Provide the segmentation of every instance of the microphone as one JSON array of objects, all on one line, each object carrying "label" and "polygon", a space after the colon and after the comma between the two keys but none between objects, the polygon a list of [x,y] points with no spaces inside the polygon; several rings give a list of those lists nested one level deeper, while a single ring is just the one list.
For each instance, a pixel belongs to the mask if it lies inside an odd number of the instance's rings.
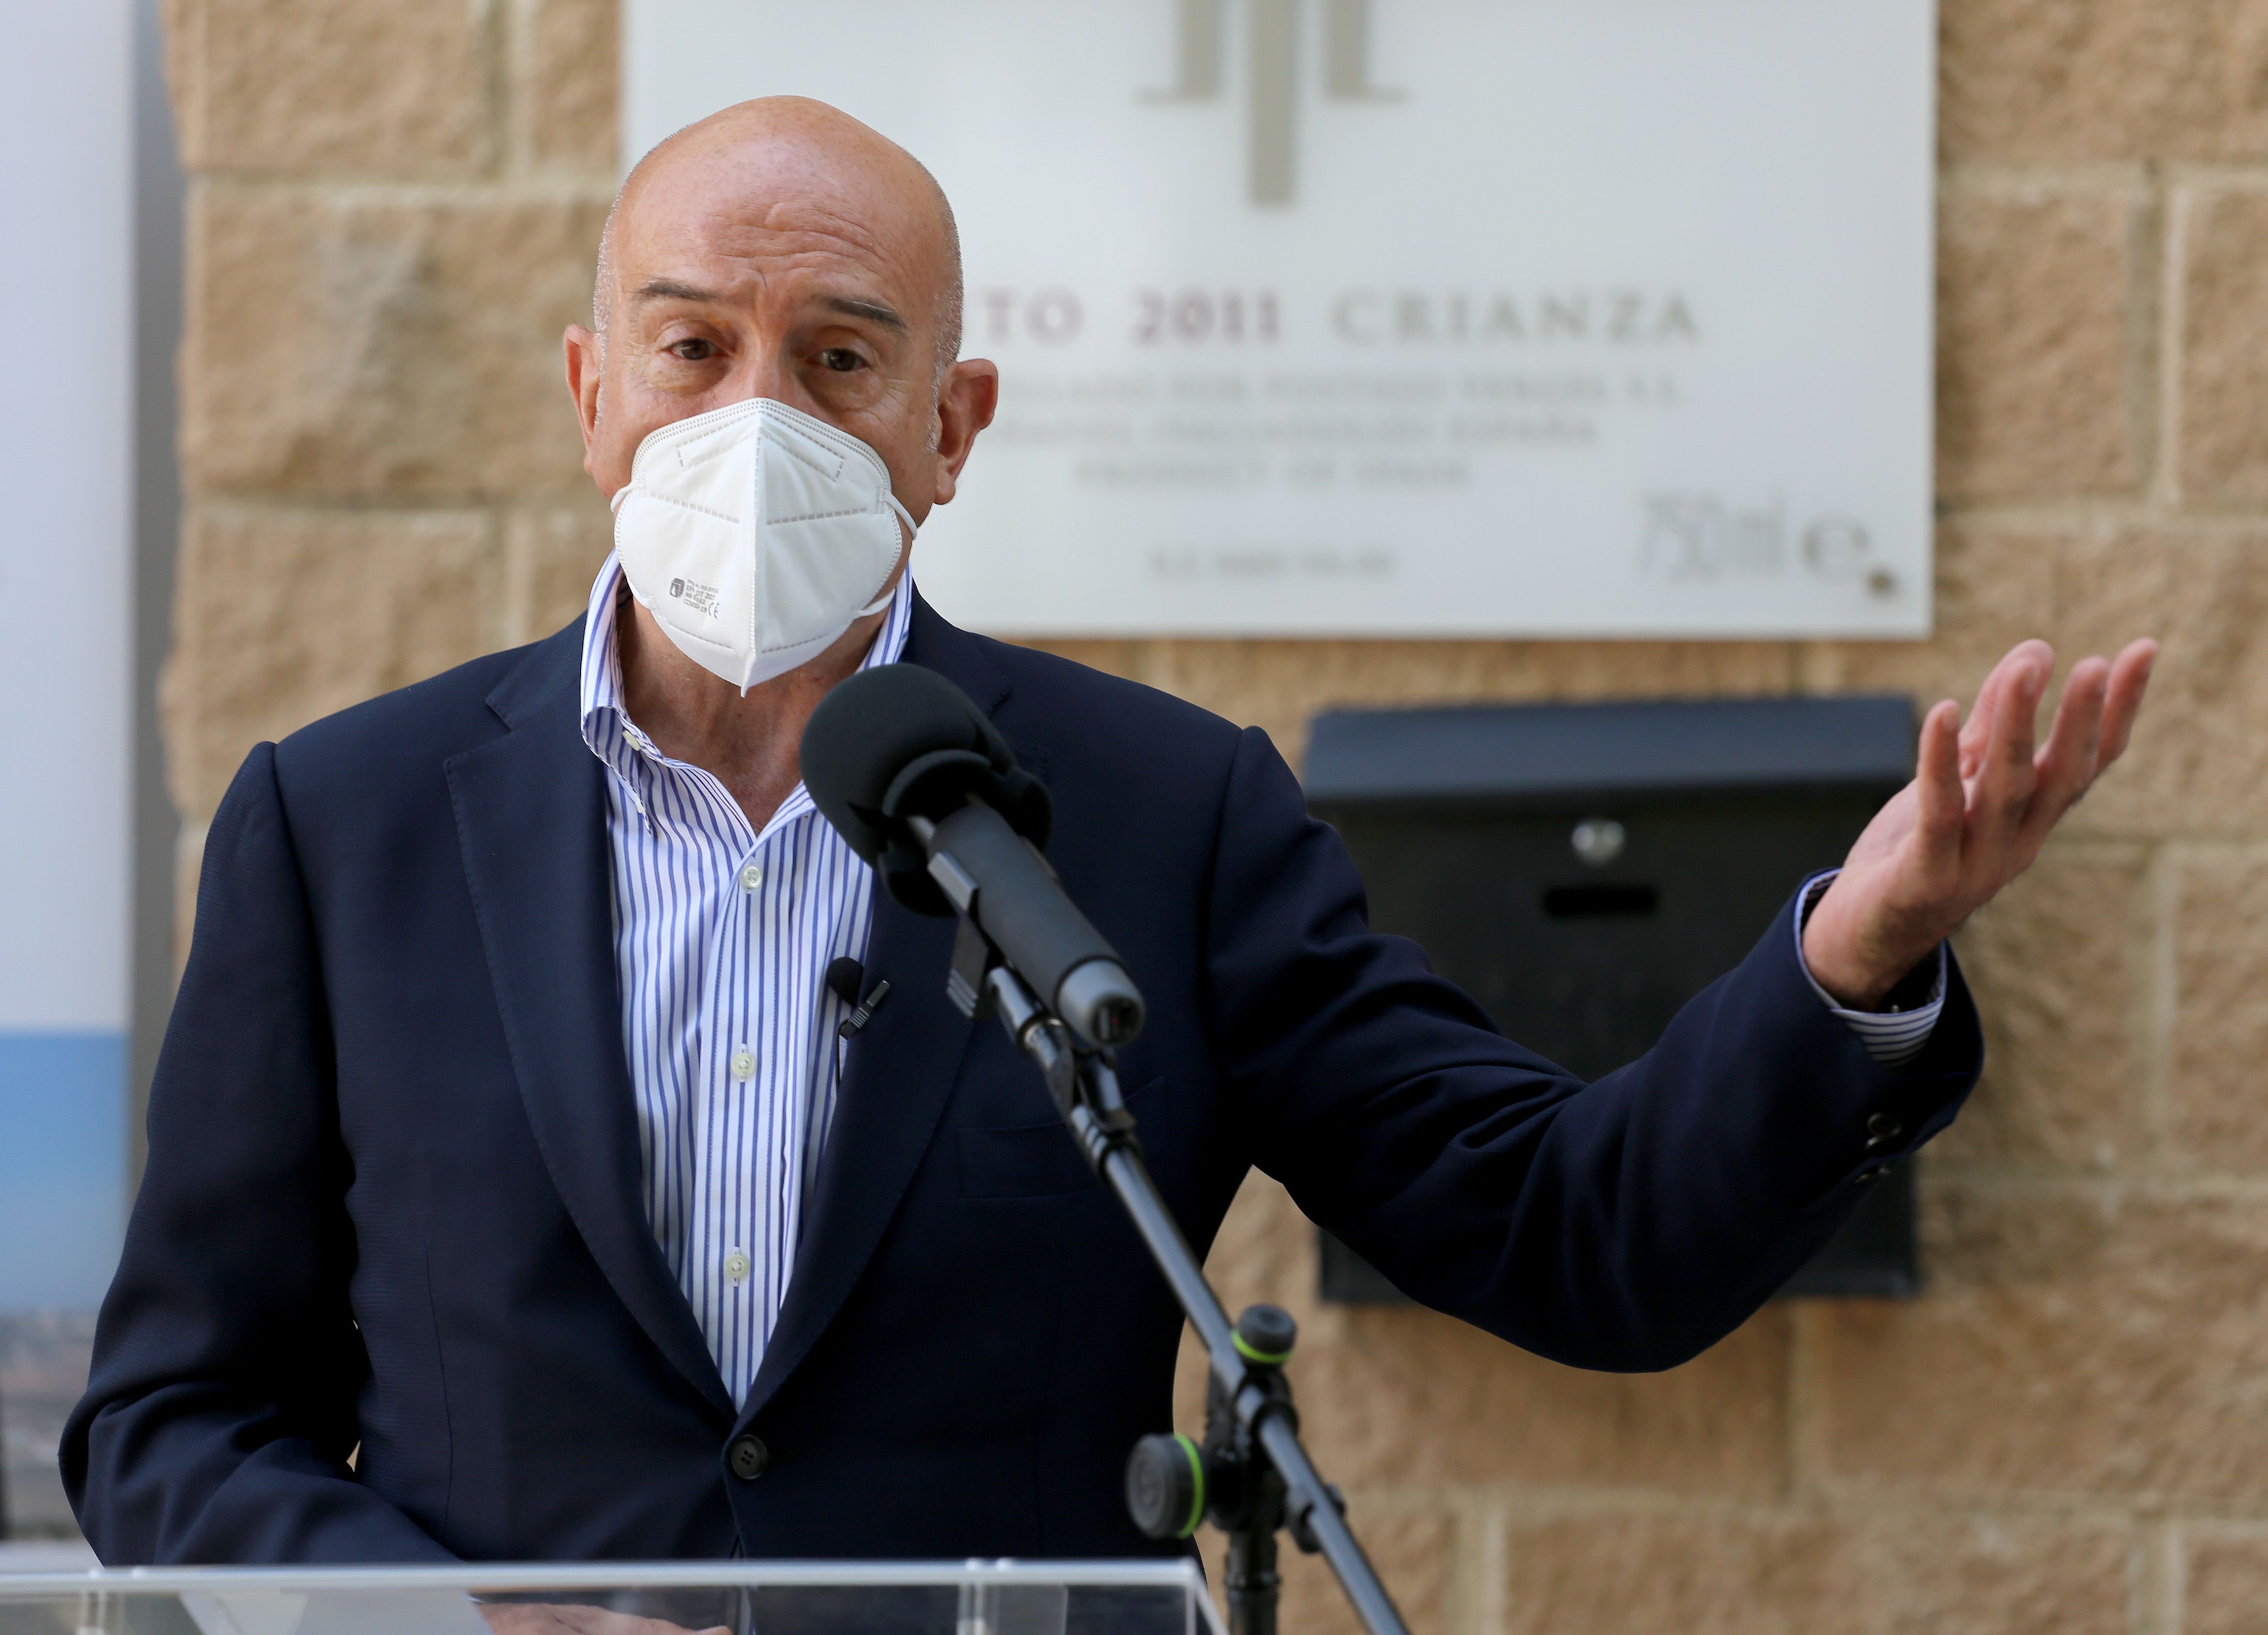
[{"label": "microphone", "polygon": [[891,983],[882,979],[862,1002],[859,996],[864,979],[864,966],[858,959],[845,955],[832,961],[824,977],[828,988],[850,1013],[837,1027],[838,1038],[847,1042],[863,1029],[890,991]]},{"label": "microphone", "polygon": [[804,783],[816,806],[861,858],[877,869],[893,896],[911,910],[937,917],[961,913],[1072,1031],[1092,1046],[1111,1048],[1131,1042],[1144,1023],[1144,1001],[1115,950],[1071,901],[1042,852],[1052,824],[1052,802],[1044,785],[1021,767],[991,721],[949,679],[919,666],[899,663],[859,671],[834,689],[814,711],[799,747]]}]

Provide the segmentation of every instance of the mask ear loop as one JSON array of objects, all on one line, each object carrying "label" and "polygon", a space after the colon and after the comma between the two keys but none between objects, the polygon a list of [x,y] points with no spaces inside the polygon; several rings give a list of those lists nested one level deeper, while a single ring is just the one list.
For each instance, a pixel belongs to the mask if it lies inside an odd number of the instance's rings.
[{"label": "mask ear loop", "polygon": [[[918,526],[905,507],[895,499],[895,495],[885,491],[882,497],[905,525],[909,537],[907,545],[902,549],[902,556],[910,549],[910,543],[918,534]],[[895,593],[895,586],[856,613],[852,618],[862,618],[880,611],[888,606]]]}]

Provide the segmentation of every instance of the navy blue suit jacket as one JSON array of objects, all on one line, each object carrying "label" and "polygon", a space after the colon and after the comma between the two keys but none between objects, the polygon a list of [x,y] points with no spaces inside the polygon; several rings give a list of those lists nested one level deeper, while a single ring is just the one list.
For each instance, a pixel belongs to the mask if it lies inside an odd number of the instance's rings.
[{"label": "navy blue suit jacket", "polygon": [[[868,969],[893,991],[854,1046],[785,1305],[752,1392],[736,1412],[644,1218],[610,929],[602,769],[578,735],[579,622],[544,643],[482,659],[254,749],[210,827],[192,949],[151,1096],[148,1167],[63,1464],[85,1533],[110,1563],[696,1557],[1090,1557],[1157,1550],[1126,1519],[1121,1471],[1133,1440],[1167,1425],[1179,1314],[1112,1197],[1086,1172],[1031,1066],[945,998],[952,924],[877,901]],[[1200,1251],[1254,1164],[1417,1299],[1548,1357],[1596,1369],[1662,1369],[1738,1326],[1830,1234],[1860,1197],[1867,1173],[1947,1123],[1980,1065],[1977,1023],[1959,977],[1932,1044],[1904,1072],[1881,1068],[1806,985],[1784,917],[1638,1061],[1588,1086],[1507,1041],[1407,942],[1370,932],[1357,873],[1266,738],[1140,686],[961,631],[918,607],[906,654],[967,689],[1056,797],[1055,866],[1145,988],[1152,1020],[1121,1065],[1156,1178]],[[770,1469],[735,1480],[725,1447],[748,1431],[770,1445]],[[1887,1111],[1910,1133],[1891,1153],[1867,1152],[1868,1116]]]}]

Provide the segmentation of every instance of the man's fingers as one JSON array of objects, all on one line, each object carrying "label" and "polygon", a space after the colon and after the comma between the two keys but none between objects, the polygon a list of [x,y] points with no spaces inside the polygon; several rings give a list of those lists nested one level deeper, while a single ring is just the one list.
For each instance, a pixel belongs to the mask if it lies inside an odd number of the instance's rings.
[{"label": "man's fingers", "polygon": [[[666,1619],[627,1614],[609,1614],[606,1616],[619,1621],[609,1626],[600,1626],[593,1635],[696,1635],[688,1627]],[[732,1635],[728,1629],[721,1625],[707,1627],[697,1635]]]},{"label": "man's fingers", "polygon": [[2035,760],[2036,784],[2024,822],[2021,841],[2027,855],[2043,843],[2049,829],[2091,784],[2096,774],[2104,698],[2110,670],[2108,661],[2092,656],[2076,665],[2067,678],[2047,742]]},{"label": "man's fingers", "polygon": [[1991,735],[1993,706],[2001,685],[2007,661],[2006,658],[1989,674],[1979,689],[1958,738],[1961,773],[1964,778],[1974,777],[1981,768],[1984,754]]},{"label": "man's fingers", "polygon": [[1923,721],[1919,739],[1916,785],[1918,802],[1916,828],[1926,854],[1957,856],[1965,813],[1965,798],[1961,772],[1961,711],[1956,702],[1947,700],[1932,708]]},{"label": "man's fingers", "polygon": [[2035,638],[2019,644],[1997,663],[1981,687],[1960,737],[1962,777],[1973,777],[1981,771],[2002,702],[2014,681],[2025,673],[2036,671],[2043,678],[2052,671],[2053,652],[2046,642]]},{"label": "man's fingers", "polygon": [[1987,741],[1976,780],[1979,816],[1988,833],[2003,842],[2012,836],[2035,791],[2034,721],[2047,676],[2039,655],[2049,652],[2044,643],[2021,644],[2002,664],[2008,673],[1995,693]]},{"label": "man's fingers", "polygon": [[[478,1607],[494,1635],[694,1635],[687,1627],[668,1620],[627,1613],[580,1603],[504,1602],[482,1604]],[[699,1635],[731,1635],[727,1627],[718,1624],[699,1631]]]},{"label": "man's fingers", "polygon": [[2043,788],[2068,783],[2074,796],[2090,783],[2097,766],[2104,702],[2110,670],[2109,662],[2098,657],[2090,657],[2078,663],[2067,677],[2047,741],[2036,758]]},{"label": "man's fingers", "polygon": [[2111,667],[2107,687],[2097,770],[2106,768],[2124,752],[2160,651],[2156,641],[2146,638],[2127,644]]}]

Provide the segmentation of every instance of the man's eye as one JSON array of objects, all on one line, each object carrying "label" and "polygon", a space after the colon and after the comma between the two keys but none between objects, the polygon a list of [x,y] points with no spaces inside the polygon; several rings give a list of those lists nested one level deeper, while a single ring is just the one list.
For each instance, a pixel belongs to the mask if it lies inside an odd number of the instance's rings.
[{"label": "man's eye", "polygon": [[818,357],[823,367],[837,372],[848,372],[862,366],[864,360],[853,350],[843,348],[823,350]]},{"label": "man's eye", "polygon": [[705,339],[691,338],[671,344],[666,350],[683,361],[693,362],[704,361],[716,355],[714,344]]}]

